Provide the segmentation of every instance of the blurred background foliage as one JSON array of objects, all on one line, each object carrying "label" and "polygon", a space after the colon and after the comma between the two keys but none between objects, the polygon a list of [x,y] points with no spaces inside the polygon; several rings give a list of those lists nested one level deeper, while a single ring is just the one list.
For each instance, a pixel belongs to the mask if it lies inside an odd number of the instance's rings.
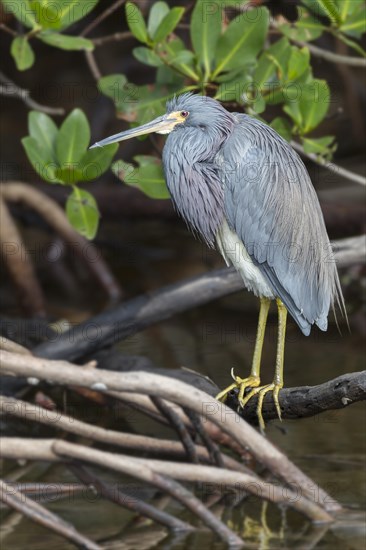
[{"label": "blurred background foliage", "polygon": [[[366,54],[362,45],[362,35],[365,31],[365,8],[363,0],[306,0],[290,3],[253,1],[201,0],[180,6],[170,2],[111,2],[110,9],[114,22],[113,33],[91,40],[89,35],[97,25],[103,22],[106,5],[98,0],[54,0],[50,1],[2,0],[4,21],[2,28],[10,37],[9,50],[18,71],[26,71],[37,79],[37,50],[41,41],[49,50],[45,54],[55,59],[61,85],[66,65],[74,66],[76,52],[83,51],[97,90],[113,102],[117,118],[135,127],[165,112],[165,101],[175,94],[191,91],[216,98],[230,110],[245,112],[268,123],[288,141],[297,140],[305,154],[315,154],[323,164],[331,159],[337,147],[335,136],[329,132],[324,120],[328,117],[334,91],[334,82],[328,82],[327,76],[314,76],[313,60],[320,56],[331,61],[332,52],[318,48],[312,42],[342,44],[349,63],[362,66]],[[95,180],[111,166],[113,173],[126,184],[136,187],[148,196],[157,199],[169,198],[158,154],[162,145],[152,138],[154,154],[135,155],[130,163],[128,157],[111,162],[118,149],[117,144],[100,149],[87,150],[90,143],[90,128],[87,118],[77,103],[59,126],[44,109],[30,111],[28,119],[28,135],[21,140],[30,163],[42,180],[71,188],[66,203],[66,214],[74,228],[89,239],[95,236],[98,226],[99,214],[97,202],[89,191],[80,188],[79,183]],[[117,46],[119,63],[108,61],[108,54]],[[106,136],[100,124],[93,133],[97,140]],[[55,48],[64,51],[62,56],[53,57]]]}]

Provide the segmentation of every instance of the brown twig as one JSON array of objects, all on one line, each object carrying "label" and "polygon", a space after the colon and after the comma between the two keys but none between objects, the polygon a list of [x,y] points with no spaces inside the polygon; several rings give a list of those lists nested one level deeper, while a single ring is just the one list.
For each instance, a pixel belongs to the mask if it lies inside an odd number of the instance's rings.
[{"label": "brown twig", "polygon": [[[45,342],[40,345],[33,351],[38,355],[55,359],[77,360],[104,347],[109,346],[134,334],[153,324],[169,318],[174,315],[243,289],[243,283],[241,278],[234,268],[225,268],[216,270],[172,284],[125,302],[116,308],[100,314],[59,335],[49,343]],[[343,239],[332,242],[335,260],[346,266],[347,248],[342,246]],[[359,263],[364,261],[364,247],[359,247]],[[357,259],[353,248],[352,263]]]},{"label": "brown twig", "polygon": [[[47,410],[22,400],[4,396],[0,396],[0,411],[5,414],[24,419],[33,422],[38,422],[42,424],[96,441],[143,453],[164,454],[179,458],[188,458],[183,446],[180,442],[161,439],[151,437],[108,430],[79,420],[73,417],[68,416],[60,412]],[[224,456],[224,466],[233,470],[248,471],[245,467],[234,459],[230,457]],[[200,445],[195,445],[195,453],[202,462],[209,462],[210,457],[206,449]]]},{"label": "brown twig", "polygon": [[32,353],[25,347],[11,340],[10,340],[4,336],[0,335],[0,349],[2,349],[6,351],[11,352],[27,355],[32,355]]},{"label": "brown twig", "polygon": [[58,461],[65,458],[72,458],[125,473],[154,485],[151,473],[165,474],[183,481],[198,482],[213,484],[225,494],[228,488],[251,494],[274,503],[293,508],[313,521],[320,522],[331,522],[332,518],[320,505],[304,496],[304,491],[294,483],[290,490],[263,480],[253,474],[248,474],[210,466],[196,465],[132,457],[84,447],[76,444],[54,439],[43,440],[26,438],[4,437],[2,441],[2,454],[4,458],[35,460]]},{"label": "brown twig", "polygon": [[366,59],[361,57],[349,56],[337,54],[314,45],[314,44],[297,41],[292,39],[290,40],[301,47],[307,47],[311,54],[317,57],[333,63],[346,65],[356,67],[366,68]]},{"label": "brown twig", "polygon": [[162,399],[155,396],[151,396],[150,398],[153,403],[164,417],[168,420],[169,424],[175,429],[186,451],[186,453],[190,461],[197,464],[199,463],[198,455],[197,454],[195,445],[187,428],[184,423],[180,417],[171,406]]},{"label": "brown twig", "polygon": [[47,114],[54,115],[62,115],[66,112],[63,108],[59,108],[42,105],[37,102],[31,98],[29,90],[23,89],[18,86],[13,82],[5,75],[0,71],[0,81],[3,85],[0,85],[0,95],[1,95],[13,98],[18,98],[22,100],[26,106],[32,109],[40,111]]},{"label": "brown twig", "polygon": [[3,23],[0,24],[0,29],[7,33],[8,34],[16,38],[17,34],[14,30],[10,28],[6,25]]},{"label": "brown twig", "polygon": [[102,547],[92,541],[80,533],[71,525],[67,523],[51,512],[25,495],[0,479],[0,500],[6,505],[16,510],[30,519],[57,533],[68,540],[69,540],[79,547],[90,550],[101,550]]},{"label": "brown twig", "polygon": [[[116,308],[98,315],[53,339],[51,343],[41,343],[33,352],[44,357],[61,358],[75,360],[127,337],[159,321],[167,319],[176,314],[238,291],[244,287],[239,274],[233,269],[225,268],[179,282],[127,301]],[[89,338],[84,338],[87,333]]]},{"label": "brown twig", "polygon": [[206,431],[199,415],[188,408],[185,408],[184,411],[197,433],[200,437],[203,443],[206,447],[209,454],[214,464],[219,467],[223,467],[224,465],[223,459],[219,448],[212,440]]},{"label": "brown twig", "polygon": [[55,202],[44,194],[34,188],[23,183],[13,181],[5,183],[1,187],[1,194],[4,200],[11,202],[20,202],[24,203],[39,213],[42,217],[61,237],[67,244],[72,251],[85,263],[91,272],[108,294],[111,301],[115,302],[121,297],[121,291],[119,285],[98,251],[92,243],[88,241],[73,229],[66,216],[63,209]]},{"label": "brown twig", "polygon": [[101,46],[112,42],[117,42],[125,40],[133,37],[133,34],[129,31],[125,31],[123,32],[118,32],[108,35],[96,38],[91,39],[95,47]]},{"label": "brown twig", "polygon": [[0,194],[0,242],[3,260],[6,265],[12,281],[18,292],[21,305],[25,312],[33,316],[45,317],[45,304],[42,290],[40,286],[29,254],[24,244],[20,234],[12,218],[5,202]]},{"label": "brown twig", "polygon": [[100,14],[86,27],[84,29],[80,35],[80,36],[84,37],[86,36],[103,21],[107,18],[113,13],[120,7],[124,4],[126,0],[116,0],[112,5],[108,7]]},{"label": "brown twig", "polygon": [[63,361],[49,361],[33,357],[28,357],[0,350],[0,368],[3,373],[45,379],[64,385],[74,384],[104,392],[110,390],[126,392],[134,392],[157,396],[191,409],[214,423],[224,432],[233,438],[260,463],[290,486],[297,485],[309,500],[319,502],[328,510],[340,510],[340,505],[310,479],[278,449],[230,409],[207,394],[191,386],[176,380],[172,381],[166,377],[145,372],[124,373],[123,377],[117,372],[111,372],[98,369],[83,369]]},{"label": "brown twig", "polygon": [[[294,419],[310,417],[331,410],[336,410],[343,409],[352,404],[361,401],[366,400],[366,370],[364,371],[346,374],[316,386],[309,386],[289,388],[281,390],[279,397],[282,418],[287,419]],[[269,420],[278,418],[274,403],[272,397],[266,396],[264,400],[262,412],[265,419]],[[247,420],[252,421],[256,419],[256,411],[257,399],[252,399],[244,409],[239,410],[239,414]],[[239,404],[237,400],[237,396],[235,393],[228,402],[229,406],[236,410]]]},{"label": "brown twig", "polygon": [[119,505],[132,511],[137,514],[147,517],[173,531],[193,531],[194,529],[191,525],[165,512],[158,509],[154,506],[135,497],[122,492],[119,488],[111,488],[95,475],[78,463],[70,463],[67,466],[75,476],[86,486],[91,486],[103,497]]},{"label": "brown twig", "polygon": [[150,469],[148,465],[148,460],[142,465],[134,458],[83,447],[83,446],[56,440],[52,446],[52,451],[57,455],[103,466],[124,473],[154,486],[170,495],[198,517],[220,537],[225,542],[230,545],[235,545],[239,548],[243,546],[243,541],[230,529],[213,515],[193,493],[173,479]]},{"label": "brown twig", "polygon": [[303,156],[311,160],[315,163],[340,176],[344,177],[344,178],[362,185],[366,187],[366,178],[359,174],[352,172],[321,157],[313,153],[306,153],[302,145],[292,140],[291,145],[295,150]]},{"label": "brown twig", "polygon": [[98,81],[102,78],[103,74],[100,70],[95,58],[94,53],[91,51],[85,51],[84,53],[86,61],[93,77],[96,81]]}]

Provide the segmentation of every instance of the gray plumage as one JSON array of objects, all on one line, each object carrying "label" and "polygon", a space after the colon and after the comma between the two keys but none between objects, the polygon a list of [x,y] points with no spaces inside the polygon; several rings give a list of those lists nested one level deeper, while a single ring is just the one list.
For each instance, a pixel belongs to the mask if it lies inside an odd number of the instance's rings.
[{"label": "gray plumage", "polygon": [[305,335],[310,333],[311,325],[315,323],[322,330],[327,330],[327,317],[331,306],[336,302],[344,307],[343,299],[336,267],[318,199],[304,164],[292,147],[269,126],[244,114],[230,113],[218,102],[210,98],[185,93],[167,103],[167,114],[186,110],[189,114],[183,124],[177,124],[168,136],[163,153],[163,163],[167,184],[176,208],[192,230],[210,246],[219,248],[228,262],[228,256],[222,248],[224,241],[218,237],[225,222],[243,244],[253,263],[259,270],[274,296],[280,298]]}]

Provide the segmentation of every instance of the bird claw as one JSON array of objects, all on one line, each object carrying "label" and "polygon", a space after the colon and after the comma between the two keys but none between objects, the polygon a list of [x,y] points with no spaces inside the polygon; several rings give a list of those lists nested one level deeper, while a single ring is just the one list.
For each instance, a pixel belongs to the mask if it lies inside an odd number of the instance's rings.
[{"label": "bird claw", "polygon": [[[219,401],[225,402],[229,393],[234,389],[239,389],[238,397],[239,407],[244,408],[245,406],[251,398],[257,395],[258,396],[257,409],[257,415],[261,432],[265,432],[265,424],[262,413],[263,402],[266,394],[271,391],[273,392],[273,398],[278,417],[282,421],[280,404],[279,403],[279,392],[283,385],[275,382],[260,387],[260,379],[256,376],[250,376],[243,379],[238,376],[235,376],[233,368],[231,371],[231,375],[234,381],[232,384],[220,392],[216,397]],[[247,388],[252,388],[250,392],[245,396],[244,395]]]},{"label": "bird claw", "polygon": [[262,413],[263,403],[266,394],[271,391],[273,392],[273,399],[279,420],[282,421],[281,410],[279,402],[279,392],[283,385],[275,382],[273,382],[270,384],[253,388],[250,392],[240,403],[243,408],[246,405],[250,399],[256,395],[258,396],[257,409],[257,415],[261,432],[264,433],[265,429],[265,424]]},{"label": "bird claw", "polygon": [[239,389],[238,400],[240,404],[243,400],[244,395],[246,388],[256,388],[260,383],[259,377],[254,376],[250,376],[243,379],[238,376],[235,376],[234,371],[234,368],[231,369],[231,376],[235,382],[220,392],[216,397],[219,401],[225,402],[229,393],[234,389]]}]

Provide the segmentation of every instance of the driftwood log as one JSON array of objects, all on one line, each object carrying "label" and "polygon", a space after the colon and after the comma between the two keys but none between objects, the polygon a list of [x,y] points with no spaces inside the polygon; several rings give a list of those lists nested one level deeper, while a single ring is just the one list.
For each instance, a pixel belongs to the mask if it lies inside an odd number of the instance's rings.
[{"label": "driftwood log", "polygon": [[[163,287],[156,291],[145,294],[122,303],[120,306],[95,316],[53,339],[38,346],[33,352],[37,355],[51,359],[63,359],[74,361],[82,358],[89,354],[122,340],[156,323],[193,308],[230,294],[243,290],[243,285],[240,275],[232,268],[220,269],[173,284]],[[363,261],[366,251],[366,241],[364,235],[351,239],[346,239],[334,242],[335,259],[343,265],[351,265],[356,262]]]}]

